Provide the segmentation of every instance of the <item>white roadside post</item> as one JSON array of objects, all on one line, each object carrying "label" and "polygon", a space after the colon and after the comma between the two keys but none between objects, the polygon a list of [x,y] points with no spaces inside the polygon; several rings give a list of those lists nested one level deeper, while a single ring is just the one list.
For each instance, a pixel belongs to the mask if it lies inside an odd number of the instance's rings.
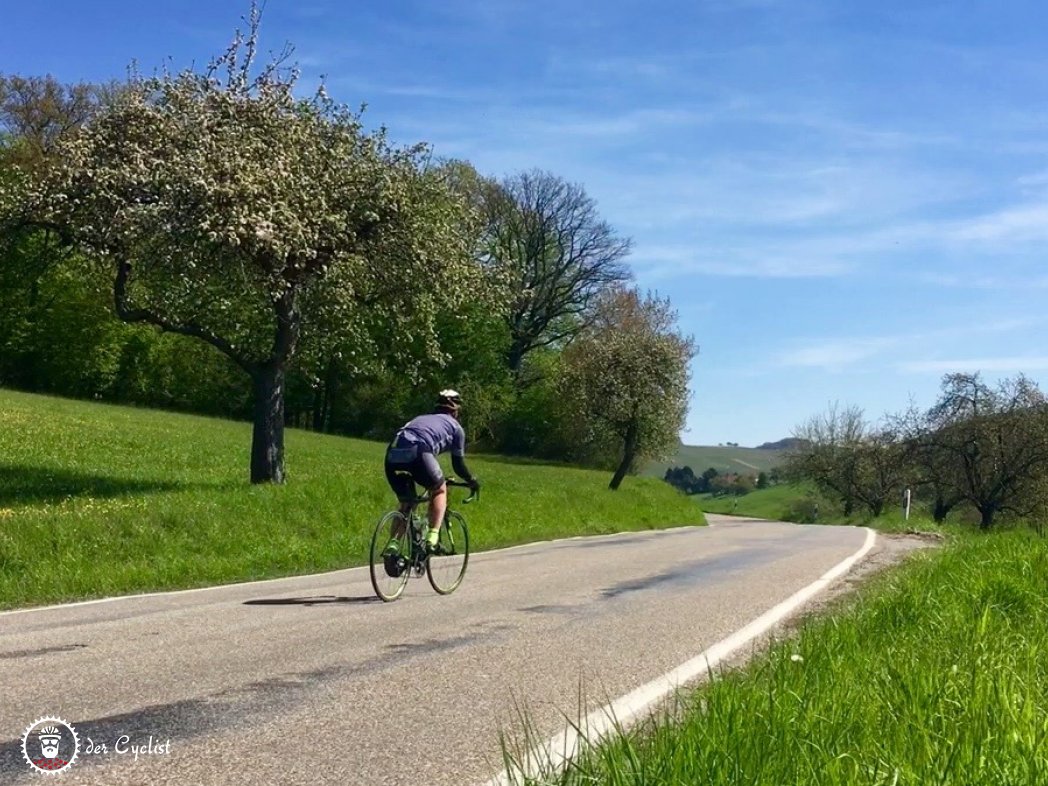
[{"label": "white roadside post", "polygon": [[911,503],[911,490],[907,488],[904,493],[904,520],[908,521],[910,515]]}]

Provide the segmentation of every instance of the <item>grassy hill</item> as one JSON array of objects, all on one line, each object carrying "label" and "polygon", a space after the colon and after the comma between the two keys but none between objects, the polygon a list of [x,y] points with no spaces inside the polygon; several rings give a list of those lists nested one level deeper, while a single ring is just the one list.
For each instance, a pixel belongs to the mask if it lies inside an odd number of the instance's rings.
[{"label": "grassy hill", "polygon": [[[247,482],[251,426],[247,423],[66,400],[0,390],[0,607],[146,590],[178,588],[333,569],[366,563],[372,525],[395,501],[382,472],[384,444],[290,430],[286,435],[288,483],[284,487],[252,486]],[[655,478],[627,478],[618,493],[607,490],[610,473],[518,462],[488,455],[469,459],[483,486],[482,500],[465,510],[475,550],[555,537],[702,523],[700,506]],[[451,490],[452,505],[464,494]]]},{"label": "grassy hill", "polygon": [[716,468],[719,472],[756,473],[783,466],[785,459],[785,451],[737,447],[681,445],[675,455],[667,461],[653,462],[644,468],[643,475],[661,478],[668,467],[677,467],[690,466],[697,476],[710,467]]}]

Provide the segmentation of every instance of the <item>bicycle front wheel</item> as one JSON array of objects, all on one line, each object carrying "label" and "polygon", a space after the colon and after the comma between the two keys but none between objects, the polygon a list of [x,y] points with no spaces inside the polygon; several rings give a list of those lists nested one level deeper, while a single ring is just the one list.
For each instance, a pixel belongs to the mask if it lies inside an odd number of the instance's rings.
[{"label": "bicycle front wheel", "polygon": [[371,541],[369,562],[372,585],[378,597],[387,602],[395,600],[400,597],[410,576],[410,565],[411,545],[407,517],[395,509],[383,516],[376,525]]},{"label": "bicycle front wheel", "polygon": [[469,556],[469,543],[468,530],[464,518],[456,512],[449,511],[441,528],[437,547],[429,555],[427,565],[427,573],[430,583],[435,591],[441,594],[451,594],[461,583],[465,574]]}]

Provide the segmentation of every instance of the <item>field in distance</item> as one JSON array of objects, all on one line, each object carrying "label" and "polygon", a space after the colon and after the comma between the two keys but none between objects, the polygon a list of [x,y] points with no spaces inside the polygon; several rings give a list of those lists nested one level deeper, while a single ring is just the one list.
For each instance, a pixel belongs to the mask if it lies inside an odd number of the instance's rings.
[{"label": "field in distance", "polygon": [[785,451],[768,449],[725,446],[695,446],[682,444],[675,455],[668,460],[659,462],[652,462],[642,471],[645,475],[663,477],[667,468],[689,466],[697,476],[710,467],[717,469],[719,473],[733,472],[742,474],[769,471],[777,467],[782,467],[785,462]]}]

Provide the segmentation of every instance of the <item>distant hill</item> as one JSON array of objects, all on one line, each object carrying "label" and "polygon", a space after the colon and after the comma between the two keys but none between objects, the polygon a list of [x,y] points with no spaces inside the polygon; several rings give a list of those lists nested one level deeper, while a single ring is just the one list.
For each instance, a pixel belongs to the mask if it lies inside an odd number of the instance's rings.
[{"label": "distant hill", "polygon": [[756,449],[762,450],[785,451],[793,450],[801,447],[807,444],[807,440],[792,437],[780,440],[776,442],[770,442],[759,445]]},{"label": "distant hill", "polygon": [[642,475],[663,477],[667,468],[689,466],[697,476],[712,466],[721,473],[730,472],[756,474],[761,471],[768,471],[785,463],[785,452],[780,449],[733,447],[735,446],[694,446],[681,444],[675,456],[666,461],[653,462],[643,469]]}]

